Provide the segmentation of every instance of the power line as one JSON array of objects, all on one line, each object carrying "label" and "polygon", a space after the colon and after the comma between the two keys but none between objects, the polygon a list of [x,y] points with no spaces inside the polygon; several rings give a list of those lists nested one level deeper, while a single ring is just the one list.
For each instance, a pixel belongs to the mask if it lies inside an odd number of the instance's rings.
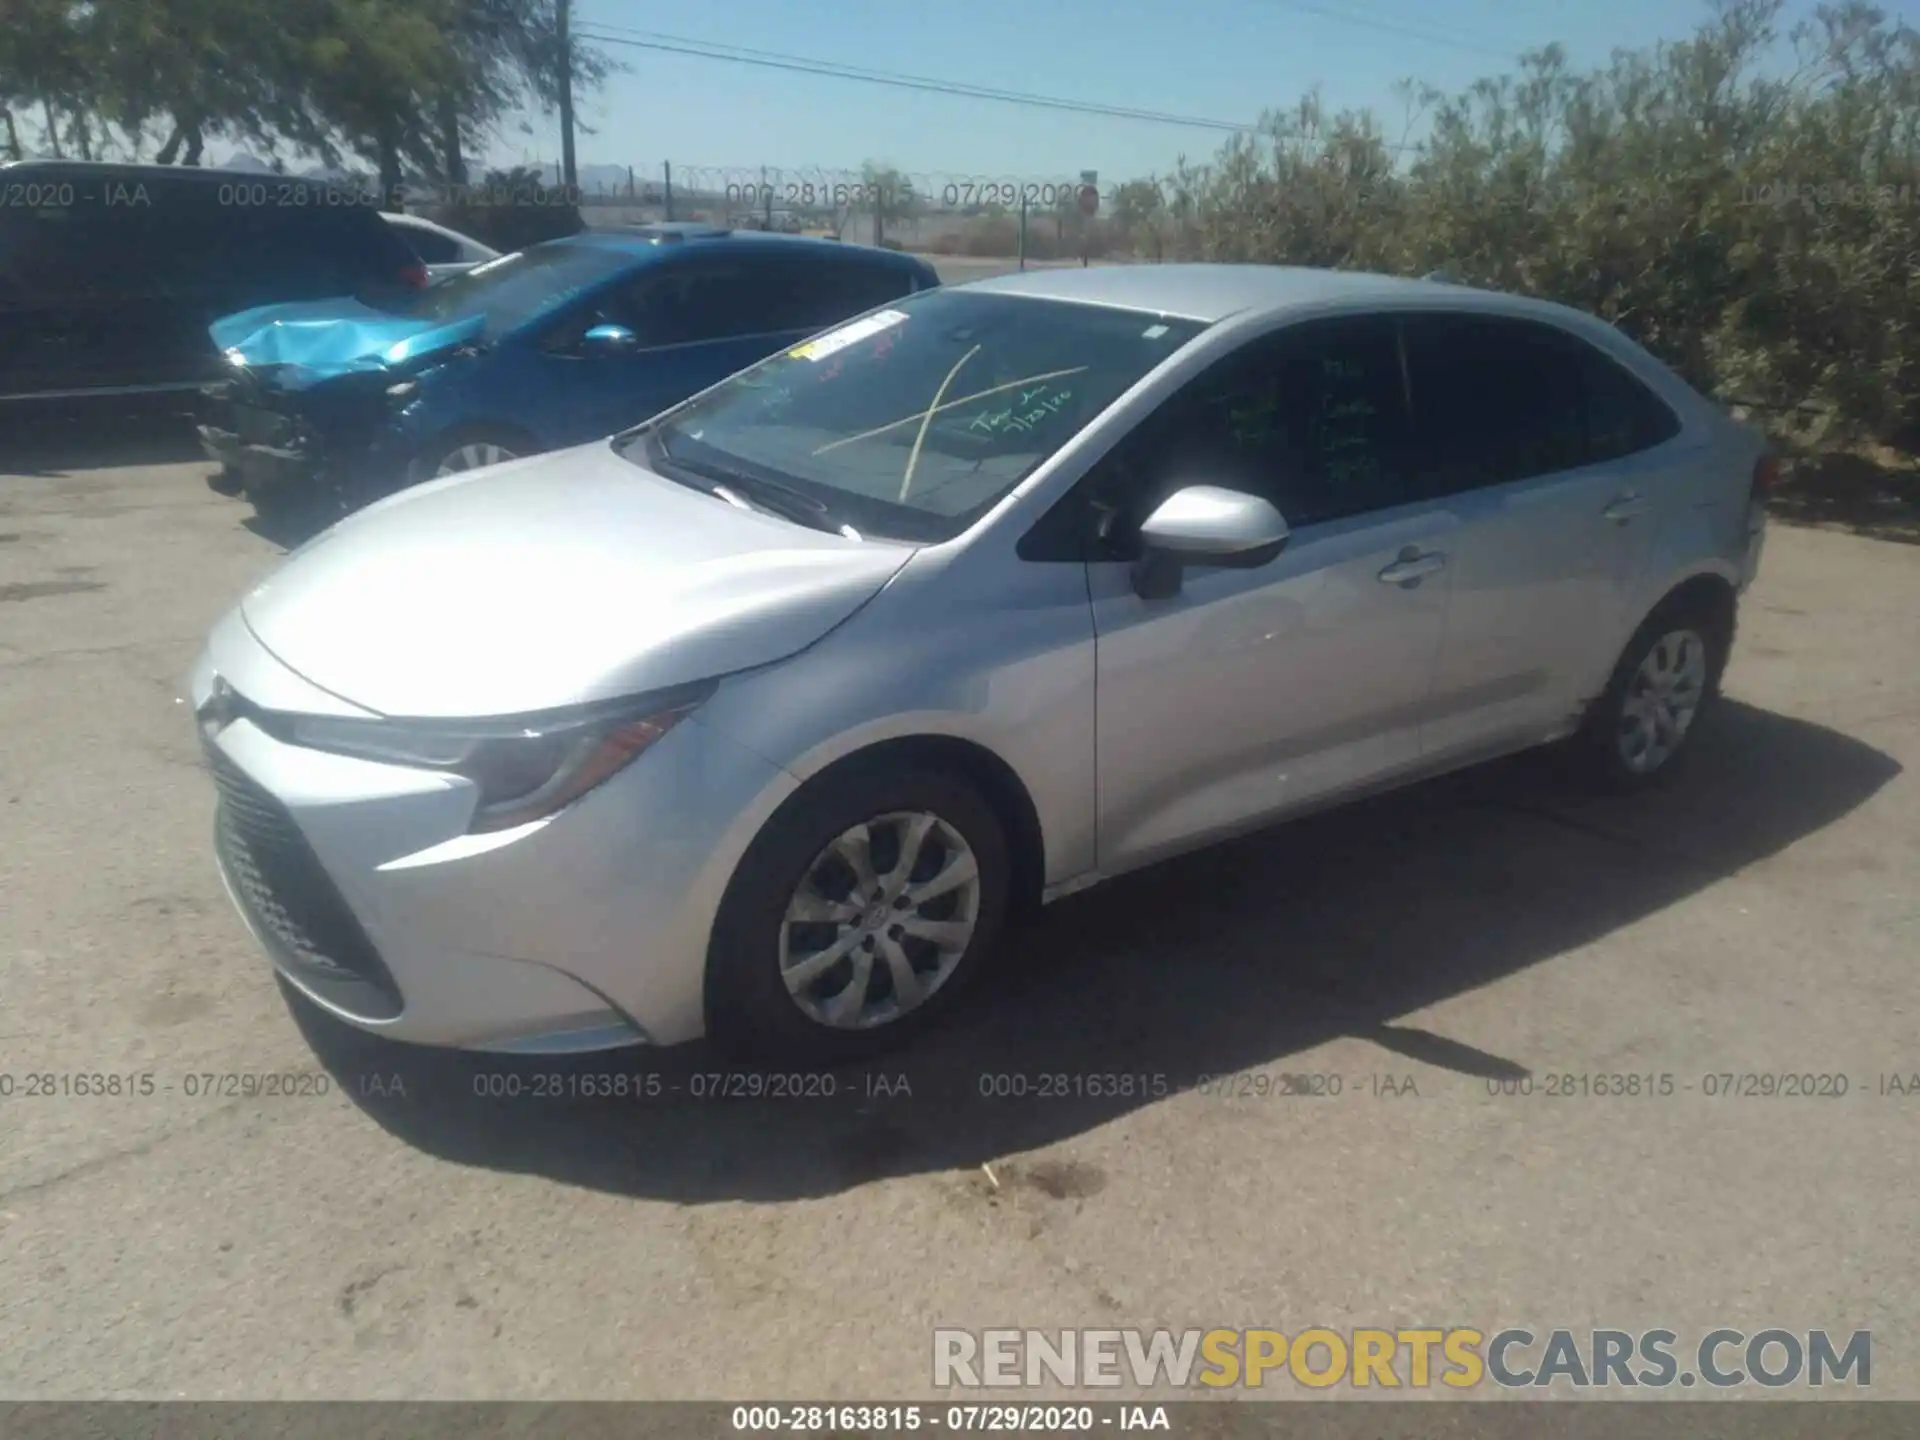
[{"label": "power line", "polygon": [[[1262,126],[1052,97],[909,74],[882,71],[835,62],[594,22],[591,31],[575,30],[578,37],[601,43],[897,88],[1077,113],[1241,134],[1258,133]],[[1368,23],[1355,16],[1345,16],[1310,5],[1309,0],[1275,0],[1355,23]],[[1418,144],[1380,140],[1380,148],[1391,154],[1414,153],[1424,148]]]},{"label": "power line", "polygon": [[1419,40],[1426,42],[1514,61],[1520,58],[1519,53],[1485,39],[1470,37],[1462,32],[1453,32],[1393,18],[1337,9],[1307,0],[1271,0],[1274,4],[1336,22]]},{"label": "power line", "polygon": [[878,71],[803,57],[639,31],[617,34],[603,33],[614,28],[597,22],[592,31],[576,32],[596,42],[792,72],[810,74],[929,93],[937,93],[1061,111],[1234,133],[1256,131],[1256,125],[1086,102],[904,74]]}]

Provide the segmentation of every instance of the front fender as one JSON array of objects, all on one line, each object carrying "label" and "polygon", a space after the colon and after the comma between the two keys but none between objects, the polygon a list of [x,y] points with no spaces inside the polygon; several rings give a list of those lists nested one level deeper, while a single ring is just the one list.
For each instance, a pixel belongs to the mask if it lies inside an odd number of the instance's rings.
[{"label": "front fender", "polygon": [[810,648],[770,668],[730,679],[702,712],[704,720],[803,782],[856,752],[890,741],[934,736],[971,742],[1004,763],[1025,788],[1039,819],[1045,854],[1045,884],[1058,884],[1093,868],[1095,861],[1095,662],[1093,625],[1082,566],[1022,565],[993,568],[990,584],[971,583],[935,551],[920,551],[866,607]]}]

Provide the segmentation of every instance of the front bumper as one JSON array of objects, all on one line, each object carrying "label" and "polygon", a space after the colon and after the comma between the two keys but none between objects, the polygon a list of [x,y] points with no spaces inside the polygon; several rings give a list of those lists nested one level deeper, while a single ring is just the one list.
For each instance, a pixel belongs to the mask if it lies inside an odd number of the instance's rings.
[{"label": "front bumper", "polygon": [[[625,770],[554,817],[507,832],[468,835],[473,787],[459,777],[333,755],[284,744],[243,717],[202,736],[221,794],[215,853],[231,899],[278,971],[313,1002],[360,1029],[418,1043],[520,1053],[567,1053],[637,1043],[674,1044],[703,1034],[705,951],[722,894],[745,847],[795,783],[789,775],[690,718]],[[208,705],[216,675],[263,707],[340,712],[334,696],[301,704],[309,685],[258,644],[236,613],[219,627],[196,668],[191,691],[196,714]]]},{"label": "front bumper", "polygon": [[325,386],[298,392],[277,392],[267,381],[252,378],[218,382],[200,390],[196,429],[203,453],[239,477],[248,494],[261,498],[303,489],[363,490],[403,479],[407,465],[377,396]]},{"label": "front bumper", "polygon": [[302,449],[246,442],[237,432],[202,423],[196,427],[203,451],[208,457],[239,476],[250,494],[264,489],[281,490],[313,481],[319,472],[319,464]]}]

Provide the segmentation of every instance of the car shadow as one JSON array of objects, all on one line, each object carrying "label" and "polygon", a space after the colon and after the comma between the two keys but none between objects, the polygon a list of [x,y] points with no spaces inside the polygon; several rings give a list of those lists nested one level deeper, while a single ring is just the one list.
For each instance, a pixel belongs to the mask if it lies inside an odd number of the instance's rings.
[{"label": "car shadow", "polygon": [[31,413],[0,414],[0,474],[44,478],[93,469],[208,462],[200,446],[190,417],[181,407],[153,402],[123,406],[94,401],[85,406],[71,405],[58,409],[39,409]]},{"label": "car shadow", "polygon": [[289,499],[265,508],[257,507],[240,521],[242,527],[290,553],[343,517],[338,509],[324,505],[317,500]]},{"label": "car shadow", "polygon": [[945,1027],[889,1059],[808,1081],[747,1073],[702,1045],[570,1061],[512,1060],[398,1045],[363,1035],[295,999],[294,1017],[337,1082],[375,1121],[412,1146],[459,1163],[548,1176],[574,1185],[685,1203],[812,1197],[895,1175],[997,1166],[993,1181],[1088,1193],[1102,1182],[1093,1168],[1002,1161],[1089,1130],[1210,1075],[1277,1070],[1292,1056],[1342,1036],[1377,1045],[1383,1072],[1427,1067],[1487,1078],[1523,1078],[1552,1056],[1490,1054],[1399,1018],[1570,951],[1673,904],[1841,818],[1900,772],[1894,759],[1839,732],[1728,700],[1709,721],[1718,731],[1669,785],[1639,797],[1596,796],[1576,786],[1552,751],[1522,756],[1302,820],[1151,868],[1052,905],[1007,938],[1003,962]]},{"label": "car shadow", "polygon": [[1876,446],[1863,451],[1832,450],[1796,456],[1784,482],[1768,506],[1772,517],[1792,523],[1831,527],[1871,538],[1920,545],[1920,457],[1910,447]]}]

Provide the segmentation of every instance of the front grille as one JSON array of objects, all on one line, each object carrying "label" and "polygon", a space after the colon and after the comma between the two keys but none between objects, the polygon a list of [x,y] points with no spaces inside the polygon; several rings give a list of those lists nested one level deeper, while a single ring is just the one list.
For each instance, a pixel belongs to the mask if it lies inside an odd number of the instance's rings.
[{"label": "front grille", "polygon": [[215,838],[222,864],[240,901],[255,925],[268,937],[285,967],[325,998],[366,1019],[389,1019],[401,1013],[402,999],[393,978],[288,811],[210,742],[205,742],[206,759],[220,792]]},{"label": "front grille", "polygon": [[233,428],[242,443],[281,447],[290,446],[296,439],[294,423],[290,417],[260,406],[246,403],[233,403],[230,408]]}]

